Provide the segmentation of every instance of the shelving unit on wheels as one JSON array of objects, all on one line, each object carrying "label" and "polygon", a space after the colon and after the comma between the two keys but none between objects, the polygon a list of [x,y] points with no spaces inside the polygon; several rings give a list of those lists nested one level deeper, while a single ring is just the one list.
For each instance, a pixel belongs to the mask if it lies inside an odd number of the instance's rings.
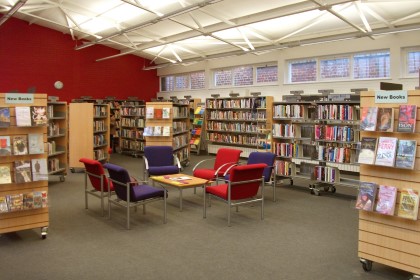
[{"label": "shelving unit on wheels", "polygon": [[67,102],[58,102],[57,98],[48,97],[49,100],[47,104],[48,124],[47,134],[48,160],[48,172],[49,176],[58,175],[61,182],[65,181],[65,176],[67,175],[68,157],[67,149],[68,143],[68,119]]},{"label": "shelving unit on wheels", "polygon": [[[358,256],[365,271],[371,271],[373,262],[376,262],[409,272],[414,274],[413,279],[420,279],[420,222],[419,217],[415,220],[406,219],[398,216],[398,211],[401,192],[402,188],[409,188],[420,193],[420,150],[418,145],[420,144],[420,125],[419,118],[420,90],[411,90],[409,91],[398,91],[384,92],[366,91],[361,93],[361,107],[376,107],[394,108],[394,132],[365,131],[361,131],[361,137],[378,137],[382,136],[391,137],[395,137],[399,140],[403,139],[416,140],[417,145],[414,168],[410,169],[363,164],[360,167],[360,181],[377,183],[379,185],[395,186],[398,190],[396,210],[394,215],[384,215],[374,211],[359,211],[359,227]],[[399,107],[402,104],[417,105],[417,115],[415,129],[414,133],[407,133],[397,132],[396,128],[398,123]],[[385,103],[376,97],[378,94],[383,95],[406,96],[407,98],[398,99],[399,102],[407,101],[404,103]]]},{"label": "shelving unit on wheels", "polygon": [[[42,151],[47,140],[47,125],[36,126],[31,124],[32,116],[31,112],[32,108],[28,108],[27,113],[23,118],[29,122],[24,126],[18,126],[16,120],[16,107],[29,107],[34,106],[47,108],[47,94],[22,94],[0,93],[1,119],[0,117],[1,126],[0,130],[1,144],[0,168],[1,172],[0,189],[0,234],[24,230],[41,228],[41,238],[46,239],[49,223],[48,189],[47,153]],[[36,135],[37,151],[35,154],[28,144],[33,135]]]}]

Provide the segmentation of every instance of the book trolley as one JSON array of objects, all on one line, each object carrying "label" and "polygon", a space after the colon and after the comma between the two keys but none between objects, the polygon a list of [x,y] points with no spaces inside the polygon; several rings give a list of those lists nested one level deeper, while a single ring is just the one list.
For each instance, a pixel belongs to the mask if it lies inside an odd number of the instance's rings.
[{"label": "book trolley", "polygon": [[[8,153],[2,153],[0,160],[1,169],[0,200],[0,234],[22,230],[40,228],[42,238],[46,239],[49,222],[48,193],[48,173],[46,165],[47,157],[47,153],[40,148],[36,154],[31,154],[28,145],[26,147],[30,152],[20,154],[16,152],[15,147],[20,151],[20,147],[9,143],[10,144]],[[9,125],[0,127],[0,135],[9,137],[15,139],[16,136],[22,136],[28,139],[30,134],[42,134],[41,144],[45,146],[47,138],[47,124],[39,126],[30,125],[24,126],[17,126],[16,121],[16,107],[42,106],[47,108],[47,94],[16,94],[0,93],[0,107],[9,109]],[[24,183],[17,179],[17,162],[32,162],[28,168],[32,167],[32,174],[25,173],[32,176],[22,176]],[[40,170],[36,166],[40,162],[44,162],[45,166]],[[8,144],[2,142],[2,149],[6,148]],[[5,206],[5,197],[9,203]],[[8,118],[2,114],[2,123],[4,118]],[[19,100],[27,100],[25,103]],[[10,169],[5,173],[5,169]],[[33,173],[36,169],[36,174]],[[28,118],[31,119],[32,115]]]},{"label": "book trolley", "polygon": [[[398,190],[394,215],[386,215],[373,211],[359,210],[359,228],[358,255],[365,271],[370,271],[372,268],[372,263],[375,262],[413,273],[413,279],[420,279],[420,219],[414,220],[399,217],[397,212],[402,188],[409,188],[420,192],[420,164],[419,155],[420,151],[417,147],[413,169],[409,169],[365,164],[360,164],[360,181],[367,182],[372,182],[380,185],[395,186]],[[376,106],[382,108],[393,107],[395,112],[394,123],[394,128],[393,132],[372,131],[361,131],[361,136],[372,137],[396,137],[399,139],[405,139],[416,140],[418,146],[420,143],[420,128],[419,115],[417,110],[416,128],[414,133],[409,133],[397,132],[396,125],[398,123],[399,105],[404,103],[385,103],[376,98],[379,92],[369,91],[361,92],[361,107],[369,107]],[[394,91],[386,93],[388,95],[402,95],[407,94],[406,104],[411,104],[416,105],[420,104],[420,90],[412,91]]]}]

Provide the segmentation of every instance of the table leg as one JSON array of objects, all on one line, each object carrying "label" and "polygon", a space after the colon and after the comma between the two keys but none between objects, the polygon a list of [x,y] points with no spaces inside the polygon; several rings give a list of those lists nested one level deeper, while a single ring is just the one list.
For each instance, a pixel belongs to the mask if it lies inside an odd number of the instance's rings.
[{"label": "table leg", "polygon": [[180,190],[179,197],[179,204],[180,210],[182,213],[183,208],[182,199],[182,190],[180,187],[179,192]]}]

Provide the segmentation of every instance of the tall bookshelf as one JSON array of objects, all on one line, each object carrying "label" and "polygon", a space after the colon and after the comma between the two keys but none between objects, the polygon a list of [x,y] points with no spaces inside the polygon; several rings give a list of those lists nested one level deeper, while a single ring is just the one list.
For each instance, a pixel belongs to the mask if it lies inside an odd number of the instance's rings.
[{"label": "tall bookshelf", "polygon": [[[146,102],[146,120],[144,134],[146,141],[146,146],[172,146],[175,154],[177,155],[180,161],[184,166],[188,164],[190,159],[189,139],[190,133],[189,126],[190,128],[189,117],[189,104],[182,104],[170,102]],[[165,135],[164,131],[168,129],[166,128],[169,127],[169,135]],[[156,133],[157,129],[160,129],[161,133]],[[165,111],[169,113],[167,116],[164,112]]]},{"label": "tall bookshelf", "polygon": [[205,128],[204,123],[205,103],[198,103],[195,108],[193,113],[193,117],[191,123],[191,133],[190,146],[191,152],[193,152],[199,155],[201,150],[202,149],[204,145],[203,146],[202,136],[206,133],[202,130]]},{"label": "tall bookshelf", "polygon": [[110,130],[110,113],[109,104],[83,103],[69,103],[69,166],[73,172],[75,168],[84,168],[83,164],[79,162],[79,159],[83,157],[105,162],[109,160],[109,156],[108,152],[110,147],[109,128]]},{"label": "tall bookshelf", "polygon": [[271,131],[272,119],[272,112],[273,96],[262,96],[254,97],[242,97],[212,98],[206,99],[205,121],[206,139],[209,153],[215,154],[219,148],[223,147],[238,148],[244,151],[241,156],[247,157],[251,152],[264,150],[264,145],[267,135],[264,131]]},{"label": "tall bookshelf", "polygon": [[[16,121],[16,107],[42,106],[47,108],[47,94],[14,94],[0,93],[0,107],[9,109],[9,115],[10,125],[0,127],[0,134],[2,137],[2,149],[7,149],[8,144],[3,137],[10,136],[10,142],[9,151],[5,153],[2,150],[2,156],[0,156],[1,176],[2,183],[0,185],[0,199],[4,204],[4,200],[7,196],[13,203],[12,209],[8,208],[7,213],[3,204],[0,216],[0,233],[4,233],[30,229],[40,228],[42,238],[46,238],[49,221],[48,195],[47,156],[47,152],[35,154],[28,153],[20,155],[16,153],[15,147],[20,150],[20,146],[14,146],[15,137],[20,137],[28,139],[30,134],[40,134],[42,139],[40,144],[41,148],[40,153],[47,140],[47,125],[39,126],[17,126]],[[31,170],[33,176],[22,176],[26,179],[24,183],[18,183],[17,174],[17,162],[26,162],[20,167],[25,167]],[[37,166],[40,161],[46,164],[40,171],[37,171]],[[2,123],[8,117],[2,114]],[[18,100],[19,98],[27,100],[23,103]],[[32,171],[41,172],[38,176]],[[30,151],[26,141],[26,148]]]},{"label": "tall bookshelf", "polygon": [[395,96],[407,94],[406,104],[417,105],[417,109],[416,128],[414,133],[405,133],[397,132],[396,126],[398,122],[399,106],[402,103],[384,103],[374,97],[381,92],[367,91],[361,93],[361,107],[394,108],[394,132],[365,131],[361,131],[361,137],[379,137],[384,136],[417,141],[417,150],[415,158],[415,164],[413,169],[405,169],[375,165],[361,164],[360,169],[360,180],[366,182],[371,182],[381,185],[394,186],[398,188],[397,203],[394,215],[383,215],[376,212],[359,210],[359,228],[358,255],[361,260],[364,270],[368,271],[372,269],[372,262],[384,264],[392,267],[410,272],[416,275],[415,279],[420,279],[420,219],[414,220],[405,219],[398,216],[398,209],[401,191],[404,188],[410,188],[420,192],[420,151],[419,147],[420,143],[420,127],[419,116],[420,90],[411,90],[409,91],[393,91],[385,94],[391,94]]},{"label": "tall bookshelf", "polygon": [[121,152],[124,153],[129,154],[136,157],[142,154],[144,150],[144,146],[145,140],[143,135],[145,124],[145,105],[122,105],[120,108],[120,113],[121,117],[120,122],[120,144]]},{"label": "tall bookshelf", "polygon": [[60,177],[60,181],[64,181],[67,174],[67,167],[68,155],[67,151],[68,141],[68,118],[67,120],[68,114],[67,109],[68,107],[66,102],[52,101],[47,102],[48,123],[47,136],[48,168],[49,176],[53,176],[56,175]]}]

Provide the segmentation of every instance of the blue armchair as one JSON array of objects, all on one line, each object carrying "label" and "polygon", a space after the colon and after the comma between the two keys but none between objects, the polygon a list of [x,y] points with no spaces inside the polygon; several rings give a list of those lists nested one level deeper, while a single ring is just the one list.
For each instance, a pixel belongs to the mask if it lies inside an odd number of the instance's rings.
[{"label": "blue armchair", "polygon": [[145,172],[144,179],[147,180],[149,176],[156,176],[174,174],[180,173],[181,165],[178,157],[173,154],[173,150],[171,146],[147,146],[144,148],[144,152]]}]

